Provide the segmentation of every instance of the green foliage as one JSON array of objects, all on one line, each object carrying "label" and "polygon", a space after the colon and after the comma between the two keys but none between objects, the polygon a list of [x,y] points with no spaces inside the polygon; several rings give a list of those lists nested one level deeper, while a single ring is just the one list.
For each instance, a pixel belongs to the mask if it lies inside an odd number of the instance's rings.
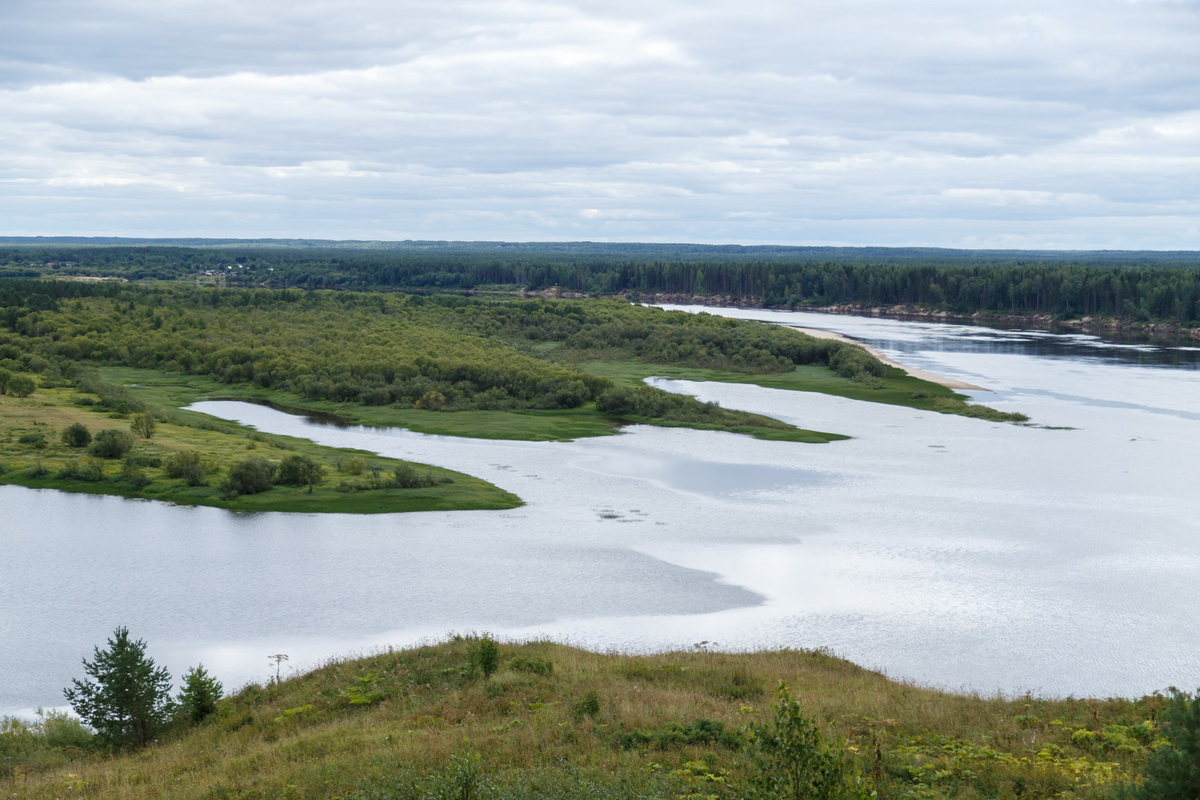
[{"label": "green foliage", "polygon": [[489,634],[484,634],[479,641],[475,653],[475,662],[485,677],[489,677],[497,670],[499,663],[499,648],[497,643]]},{"label": "green foliage", "polygon": [[191,724],[198,724],[216,712],[217,703],[223,695],[223,688],[221,683],[208,674],[202,663],[185,673],[182,687],[177,699],[177,713],[180,718]]},{"label": "green foliage", "polygon": [[85,459],[73,459],[64,463],[56,475],[60,478],[70,480],[78,480],[90,482],[97,482],[103,480],[105,476],[104,462],[100,459],[92,458]]},{"label": "green foliage", "polygon": [[593,689],[587,691],[572,707],[572,711],[575,716],[580,718],[585,717],[595,718],[599,715],[601,708],[598,692]]},{"label": "green foliage", "polygon": [[554,670],[554,665],[550,660],[534,656],[530,657],[522,656],[518,656],[513,658],[507,663],[507,667],[513,671],[533,674],[541,676],[547,676],[552,674]]},{"label": "green foliage", "polygon": [[1161,718],[1163,733],[1168,741],[1153,752],[1145,765],[1144,780],[1140,785],[1124,787],[1117,795],[1122,800],[1195,800],[1200,797],[1200,696],[1172,689],[1170,701]]},{"label": "green foliage", "polygon": [[231,497],[235,496],[256,494],[270,490],[274,485],[276,474],[276,466],[263,457],[251,456],[238,462],[229,468],[226,479],[221,485],[221,490],[224,495]]},{"label": "green foliage", "polygon": [[186,450],[174,453],[166,458],[162,465],[165,473],[170,479],[182,479],[190,486],[201,486],[205,485],[206,466],[203,462],[198,452],[193,450]]},{"label": "green foliage", "polygon": [[338,694],[338,698],[349,705],[356,706],[371,705],[384,699],[388,696],[386,691],[379,686],[378,675],[370,673],[355,680],[353,684]]},{"label": "green foliage", "polygon": [[138,747],[146,745],[164,728],[171,710],[169,691],[171,680],[168,670],[155,666],[154,660],[146,656],[146,643],[142,640],[130,640],[127,627],[117,627],[105,650],[95,647],[92,661],[83,659],[84,670],[92,679],[82,681],[75,679],[63,693],[77,714],[94,729],[102,742],[115,747]]},{"label": "green foliage", "polygon": [[310,457],[302,454],[293,454],[284,458],[279,465],[276,482],[282,485],[299,486],[307,486],[310,493],[323,479],[325,472],[324,467]]},{"label": "green foliage", "polygon": [[781,683],[772,721],[768,724],[755,724],[751,730],[758,767],[750,797],[804,800],[838,800],[857,796],[851,785],[851,769],[846,757],[827,744],[814,722],[802,713],[799,703],[791,695],[786,684]]},{"label": "green foliage", "polygon": [[133,434],[142,438],[151,439],[154,435],[156,431],[157,425],[156,421],[151,414],[143,412],[135,415],[131,423],[130,429]]},{"label": "green foliage", "polygon": [[18,444],[26,445],[34,449],[42,449],[46,447],[47,441],[45,434],[41,432],[34,432],[32,433],[23,434],[18,437]]},{"label": "green foliage", "polygon": [[61,438],[62,442],[69,447],[78,448],[88,447],[92,440],[92,435],[86,425],[77,422],[72,424],[63,430]]},{"label": "green foliage", "polygon": [[625,749],[647,748],[661,751],[679,749],[688,745],[718,747],[731,750],[741,749],[744,740],[737,734],[726,729],[723,723],[705,718],[700,718],[690,723],[684,724],[672,722],[658,728],[633,730],[618,737],[620,746]]},{"label": "green foliage", "polygon": [[94,437],[89,449],[89,453],[97,458],[112,459],[122,458],[133,448],[135,441],[133,435],[126,431],[111,429],[106,429],[98,432]]},{"label": "green foliage", "polygon": [[36,719],[28,720],[11,717],[0,717],[0,779],[29,768],[47,768],[57,766],[78,756],[91,746],[94,736],[78,719],[63,712],[38,709]]},{"label": "green foliage", "polygon": [[135,461],[128,458],[123,462],[121,474],[121,480],[127,483],[135,489],[142,489],[154,482]]},{"label": "green foliage", "polygon": [[21,398],[28,397],[36,391],[37,387],[37,383],[29,376],[17,374],[10,377],[7,382],[6,389],[7,393],[15,397]]}]

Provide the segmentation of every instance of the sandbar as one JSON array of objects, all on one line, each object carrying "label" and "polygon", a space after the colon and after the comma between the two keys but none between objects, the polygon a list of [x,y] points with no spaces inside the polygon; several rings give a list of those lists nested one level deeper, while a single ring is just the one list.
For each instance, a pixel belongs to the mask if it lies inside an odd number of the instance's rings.
[{"label": "sandbar", "polygon": [[975,391],[992,391],[985,388],[954,379],[910,367],[889,358],[876,349],[850,337],[835,332],[792,325],[783,325],[816,338],[836,340],[861,347],[887,365],[898,368],[910,376],[952,389]]}]

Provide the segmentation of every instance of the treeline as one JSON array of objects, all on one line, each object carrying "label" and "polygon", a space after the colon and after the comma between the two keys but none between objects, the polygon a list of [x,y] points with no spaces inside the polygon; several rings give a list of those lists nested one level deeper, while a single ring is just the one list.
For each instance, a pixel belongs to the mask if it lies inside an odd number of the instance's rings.
[{"label": "treeline", "polygon": [[191,279],[209,273],[226,286],[423,292],[560,289],[605,295],[681,294],[734,296],[767,306],[799,308],[842,304],[911,305],[959,313],[1046,314],[1067,318],[1087,315],[1191,325],[1200,323],[1200,258],[1196,253],[996,251],[957,251],[936,249],[715,247],[692,245],[646,245],[463,243],[329,243],[275,244],[226,242],[219,246],[193,247],[159,245],[115,246],[74,245],[0,246],[0,276],[110,276],[134,281]]},{"label": "treeline", "polygon": [[230,384],[248,383],[314,400],[432,410],[575,409],[609,395],[601,405],[639,416],[662,416],[678,421],[746,424],[733,412],[691,400],[667,402],[656,389],[630,397],[618,391],[608,379],[590,374],[573,364],[602,357],[763,373],[786,371],[798,364],[826,364],[843,376],[867,381],[883,373],[883,366],[859,348],[757,323],[644,308],[617,300],[562,301],[533,299],[279,290],[78,284],[38,281],[6,281],[0,286],[0,362],[42,372],[55,361],[112,364],[202,375]]}]

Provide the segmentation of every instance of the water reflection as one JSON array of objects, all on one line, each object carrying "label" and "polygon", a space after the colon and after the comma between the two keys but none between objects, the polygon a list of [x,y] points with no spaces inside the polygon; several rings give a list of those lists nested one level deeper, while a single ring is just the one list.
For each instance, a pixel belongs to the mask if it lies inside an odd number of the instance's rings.
[{"label": "water reflection", "polygon": [[852,337],[895,356],[931,352],[1016,355],[1077,360],[1093,360],[1098,363],[1169,367],[1183,369],[1200,369],[1200,349],[1191,338],[1174,341],[1147,338],[1132,338],[1122,341],[1079,332],[1053,332],[1010,328],[923,322],[807,312],[715,308],[692,306],[662,305],[662,308],[807,327],[837,332]]}]

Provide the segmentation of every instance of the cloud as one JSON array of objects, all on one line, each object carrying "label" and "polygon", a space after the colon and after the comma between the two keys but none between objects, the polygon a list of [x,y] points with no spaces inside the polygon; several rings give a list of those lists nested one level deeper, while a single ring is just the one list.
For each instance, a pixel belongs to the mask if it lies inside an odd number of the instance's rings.
[{"label": "cloud", "polygon": [[973,4],[942,0],[789,3],[771,0],[738,6],[712,0],[534,2],[233,0],[11,0],[0,7],[5,43],[0,51],[1,210],[10,234],[214,235],[490,239],[586,238],[852,244],[942,244],[1055,240],[1077,246],[1194,247],[1194,190],[1200,170],[1196,4],[1160,1]]}]

